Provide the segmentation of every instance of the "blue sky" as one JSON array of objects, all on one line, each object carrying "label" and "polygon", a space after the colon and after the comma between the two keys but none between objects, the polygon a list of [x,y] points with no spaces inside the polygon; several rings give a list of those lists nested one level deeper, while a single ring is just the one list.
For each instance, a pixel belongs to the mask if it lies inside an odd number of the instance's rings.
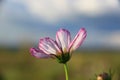
[{"label": "blue sky", "polygon": [[84,46],[99,46],[120,48],[120,4],[119,0],[3,0],[0,5],[0,43],[1,45],[5,45],[18,44],[25,41],[35,42],[38,43],[39,39],[48,36],[55,38],[56,31],[62,28],[68,29],[72,33],[72,37],[74,37],[81,27],[85,27],[88,35],[84,43]]}]

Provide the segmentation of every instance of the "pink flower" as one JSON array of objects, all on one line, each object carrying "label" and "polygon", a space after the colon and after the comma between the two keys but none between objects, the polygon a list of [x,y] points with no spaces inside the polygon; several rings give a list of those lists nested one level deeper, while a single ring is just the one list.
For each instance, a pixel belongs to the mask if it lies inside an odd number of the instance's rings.
[{"label": "pink flower", "polygon": [[69,60],[71,56],[71,52],[77,49],[82,43],[86,37],[87,34],[85,28],[81,28],[73,40],[71,42],[71,36],[69,31],[65,29],[61,29],[58,31],[57,32],[56,36],[56,40],[54,40],[48,37],[41,39],[40,39],[38,48],[32,48],[30,49],[30,53],[37,58],[55,58],[61,63],[65,63]]}]

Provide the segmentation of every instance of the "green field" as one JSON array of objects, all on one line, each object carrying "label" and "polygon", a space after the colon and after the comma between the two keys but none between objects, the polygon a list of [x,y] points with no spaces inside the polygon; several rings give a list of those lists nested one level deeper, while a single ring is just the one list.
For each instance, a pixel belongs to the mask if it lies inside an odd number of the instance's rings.
[{"label": "green field", "polygon": [[[0,49],[0,80],[65,80],[63,65],[56,62],[56,60],[52,59],[37,59],[33,57],[29,54],[29,48],[21,48],[16,50],[12,49]],[[111,68],[114,73],[113,80],[120,80],[120,51],[101,50],[93,51],[79,50],[81,51],[74,52],[71,59],[68,64],[69,68],[69,74],[70,80],[89,80],[89,79],[94,77],[95,74],[98,74],[104,71],[107,72]]]}]

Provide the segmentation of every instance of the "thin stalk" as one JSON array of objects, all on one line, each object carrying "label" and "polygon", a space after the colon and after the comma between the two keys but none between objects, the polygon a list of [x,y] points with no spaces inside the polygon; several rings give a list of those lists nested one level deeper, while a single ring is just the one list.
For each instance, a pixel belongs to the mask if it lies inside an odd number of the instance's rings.
[{"label": "thin stalk", "polygon": [[68,72],[68,68],[66,63],[65,62],[64,67],[66,79],[67,80],[69,80]]}]

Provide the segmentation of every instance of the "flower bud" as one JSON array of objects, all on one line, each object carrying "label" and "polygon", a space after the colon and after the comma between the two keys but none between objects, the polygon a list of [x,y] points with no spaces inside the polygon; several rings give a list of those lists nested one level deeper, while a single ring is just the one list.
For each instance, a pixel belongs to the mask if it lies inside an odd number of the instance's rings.
[{"label": "flower bud", "polygon": [[107,73],[103,72],[103,73],[98,75],[97,78],[97,80],[111,80],[111,76]]}]

